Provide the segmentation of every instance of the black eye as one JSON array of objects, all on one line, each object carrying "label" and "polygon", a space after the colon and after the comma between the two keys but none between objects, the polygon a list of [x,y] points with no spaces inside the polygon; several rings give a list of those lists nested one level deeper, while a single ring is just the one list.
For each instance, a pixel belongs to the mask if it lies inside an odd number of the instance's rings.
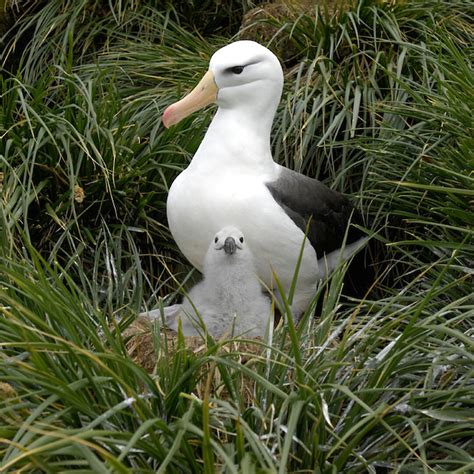
[{"label": "black eye", "polygon": [[244,66],[237,66],[230,68],[230,69],[233,74],[241,74],[243,72],[244,68]]},{"label": "black eye", "polygon": [[218,237],[215,237],[214,242],[217,243],[218,241]]},{"label": "black eye", "polygon": [[244,238],[243,237],[239,237],[241,238],[239,239],[242,244],[244,242]]}]

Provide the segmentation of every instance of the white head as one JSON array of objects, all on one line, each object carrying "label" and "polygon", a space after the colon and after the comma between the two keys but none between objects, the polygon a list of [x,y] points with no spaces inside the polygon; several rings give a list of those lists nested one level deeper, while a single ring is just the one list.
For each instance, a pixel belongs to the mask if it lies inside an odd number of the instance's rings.
[{"label": "white head", "polygon": [[276,108],[280,100],[283,84],[283,73],[279,60],[270,50],[253,41],[237,41],[217,51],[212,57],[210,63],[210,70],[213,74],[218,90],[216,103],[221,107],[226,108],[253,107],[257,106],[263,109]]},{"label": "white head", "polygon": [[256,114],[273,115],[279,103],[283,86],[283,72],[279,61],[273,53],[262,45],[252,41],[237,41],[226,46],[217,51],[212,57],[208,71],[192,92],[179,101],[169,106],[163,114],[163,123],[167,127],[177,123],[190,114],[212,103],[216,103],[220,108],[251,110]]},{"label": "white head", "polygon": [[210,245],[210,249],[213,253],[218,252],[224,254],[223,257],[231,257],[241,253],[241,252],[246,250],[246,244],[244,236],[240,230],[233,226],[226,226],[218,232],[216,234]]}]

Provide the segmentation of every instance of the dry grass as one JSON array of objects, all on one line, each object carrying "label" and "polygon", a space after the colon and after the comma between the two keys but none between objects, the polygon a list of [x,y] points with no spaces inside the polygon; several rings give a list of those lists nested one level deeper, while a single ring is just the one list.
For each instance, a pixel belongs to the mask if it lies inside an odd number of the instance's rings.
[{"label": "dry grass", "polygon": [[[135,363],[144,368],[147,372],[152,373],[158,359],[163,357],[168,358],[172,357],[178,350],[182,350],[178,335],[175,331],[163,327],[159,329],[159,345],[155,341],[155,333],[154,324],[144,317],[138,317],[123,333],[128,353]],[[218,354],[223,355],[231,353],[239,354],[239,363],[248,363],[253,357],[261,354],[264,348],[259,338],[255,338],[255,342],[246,341],[226,340],[221,340]],[[193,337],[184,337],[184,346],[187,351],[196,355],[201,355],[207,352],[209,348],[208,343],[199,336]]]}]

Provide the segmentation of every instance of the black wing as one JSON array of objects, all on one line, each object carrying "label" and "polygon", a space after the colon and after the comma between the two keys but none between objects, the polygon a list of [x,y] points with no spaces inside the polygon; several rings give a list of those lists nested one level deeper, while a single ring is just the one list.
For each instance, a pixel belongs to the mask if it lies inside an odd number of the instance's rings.
[{"label": "black wing", "polygon": [[[305,232],[307,227],[307,223],[311,219],[308,231],[308,237],[317,254],[318,259],[342,246],[348,223],[357,224],[362,224],[361,216],[345,195],[338,192],[331,190],[317,180],[308,177],[284,167],[280,167],[281,171],[279,178],[275,181],[265,184],[274,198],[298,227]],[[364,236],[363,232],[351,225],[349,229],[346,244],[354,242]]]}]

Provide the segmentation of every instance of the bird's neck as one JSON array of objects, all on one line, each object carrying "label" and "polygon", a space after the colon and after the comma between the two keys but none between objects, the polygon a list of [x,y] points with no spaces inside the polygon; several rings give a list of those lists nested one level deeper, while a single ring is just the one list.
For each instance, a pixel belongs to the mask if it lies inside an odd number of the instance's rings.
[{"label": "bird's neck", "polygon": [[199,148],[192,161],[209,163],[214,162],[219,166],[228,166],[237,165],[241,168],[247,166],[255,170],[262,168],[273,166],[274,164],[271,152],[270,138],[273,114],[266,114],[256,117],[247,110],[231,109],[220,107],[217,111]]},{"label": "bird's neck", "polygon": [[256,280],[256,271],[252,261],[247,258],[237,255],[230,256],[224,255],[217,255],[213,254],[207,256],[204,268],[204,274],[207,281],[213,282],[213,291],[221,295],[234,293],[238,292],[238,288],[249,288]]}]

